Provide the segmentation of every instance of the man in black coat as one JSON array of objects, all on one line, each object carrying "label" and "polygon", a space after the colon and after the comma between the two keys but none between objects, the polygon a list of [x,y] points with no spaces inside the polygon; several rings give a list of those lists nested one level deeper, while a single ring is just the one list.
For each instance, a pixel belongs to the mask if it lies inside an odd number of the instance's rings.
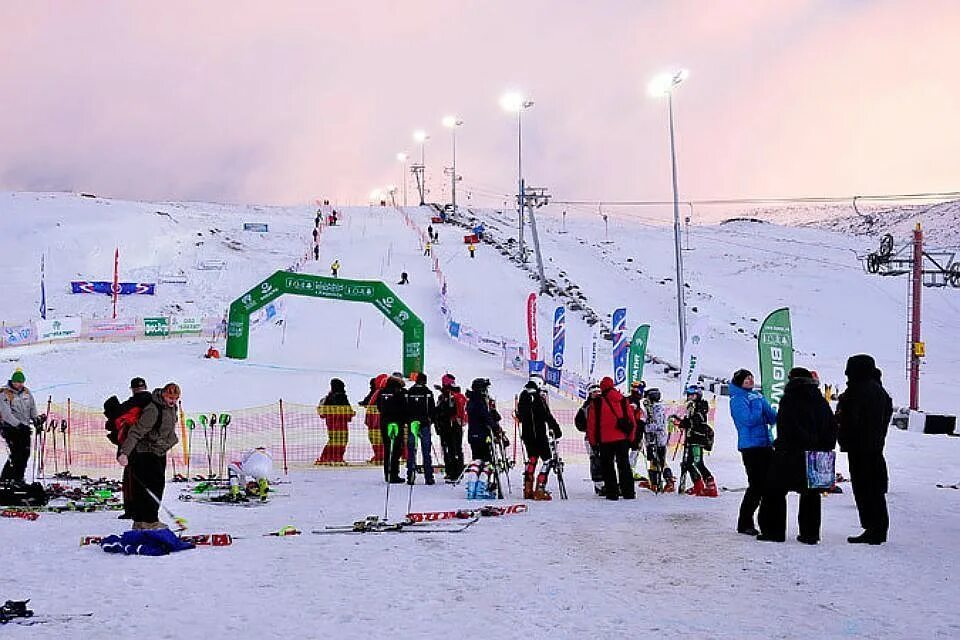
[{"label": "man in black coat", "polygon": [[[404,483],[399,474],[399,464],[405,440],[408,416],[406,392],[403,386],[402,374],[395,373],[387,381],[385,386],[377,396],[376,403],[380,419],[380,428],[382,439],[389,455],[384,455],[384,476],[386,481],[393,483]],[[389,436],[392,429],[397,429],[392,440]]]},{"label": "man in black coat", "polygon": [[839,426],[838,438],[841,450],[847,452],[853,492],[864,533],[847,538],[849,543],[865,543],[877,545],[886,542],[889,525],[889,519],[885,497],[888,487],[888,474],[883,452],[887,430],[893,412],[892,401],[880,382],[880,374],[871,355],[860,354],[849,358],[846,365],[847,389],[839,396],[836,415]]},{"label": "man in black coat", "polygon": [[[553,415],[542,392],[539,377],[532,377],[519,395],[516,412],[521,424],[521,439],[526,450],[527,458],[523,477],[524,481],[524,499],[547,499],[546,486],[553,462],[553,458],[550,443],[550,433],[555,439],[562,436],[559,424]],[[536,473],[538,460],[543,460],[539,473]]]},{"label": "man in black coat", "polygon": [[809,370],[798,367],[790,370],[777,415],[777,432],[767,489],[762,498],[758,515],[758,524],[761,532],[757,540],[781,542],[785,540],[787,515],[786,495],[790,490],[800,493],[798,520],[799,528],[798,541],[807,544],[818,544],[820,536],[821,514],[820,490],[807,488],[807,470],[806,451],[832,451],[836,445],[837,431],[834,415],[828,403],[820,391],[818,383]]},{"label": "man in black coat", "polygon": [[[407,484],[413,484],[415,479],[417,454],[417,440],[419,439],[423,462],[425,484],[431,485],[435,484],[432,460],[432,454],[431,426],[435,419],[436,409],[435,399],[432,392],[427,386],[427,376],[423,373],[418,373],[415,384],[407,391],[407,415],[410,425],[410,429],[407,441]],[[418,423],[418,433],[414,432],[414,423]]]}]

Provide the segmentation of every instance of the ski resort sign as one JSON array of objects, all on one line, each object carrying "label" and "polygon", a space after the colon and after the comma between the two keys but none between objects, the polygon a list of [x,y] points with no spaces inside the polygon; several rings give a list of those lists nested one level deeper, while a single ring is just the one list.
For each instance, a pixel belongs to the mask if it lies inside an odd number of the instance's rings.
[{"label": "ski resort sign", "polygon": [[244,359],[248,356],[250,315],[284,294],[289,294],[372,304],[402,331],[403,337],[403,370],[405,375],[423,371],[424,345],[424,329],[422,321],[381,281],[350,280],[284,271],[277,271],[233,302],[230,307],[228,319],[226,357]]}]

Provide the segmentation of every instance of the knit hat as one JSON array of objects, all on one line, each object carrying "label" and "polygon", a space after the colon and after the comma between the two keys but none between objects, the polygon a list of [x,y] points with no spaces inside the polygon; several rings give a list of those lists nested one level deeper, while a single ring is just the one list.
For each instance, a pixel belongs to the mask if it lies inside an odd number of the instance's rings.
[{"label": "knit hat", "polygon": [[732,384],[738,387],[742,387],[744,382],[747,377],[752,377],[753,375],[749,370],[745,369],[740,369],[733,373],[731,380]]},{"label": "knit hat", "polygon": [[788,379],[797,379],[802,378],[813,379],[813,375],[810,370],[802,367],[794,367],[789,371],[788,375]]},{"label": "knit hat", "polygon": [[599,384],[601,391],[606,391],[615,387],[613,379],[608,376],[602,378]]},{"label": "knit hat", "polygon": [[871,379],[876,377],[876,366],[874,358],[866,354],[859,354],[850,357],[847,362],[845,370],[845,374],[852,380],[864,380]]},{"label": "knit hat", "polygon": [[25,376],[21,368],[17,368],[11,377],[9,381],[16,383],[25,383]]}]

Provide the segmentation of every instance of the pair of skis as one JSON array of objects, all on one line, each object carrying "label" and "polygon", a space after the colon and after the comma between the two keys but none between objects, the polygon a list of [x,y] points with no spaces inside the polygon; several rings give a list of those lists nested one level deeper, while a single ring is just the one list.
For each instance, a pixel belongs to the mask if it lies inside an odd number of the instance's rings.
[{"label": "pair of skis", "polygon": [[454,519],[465,520],[480,517],[494,517],[514,514],[525,513],[528,509],[526,504],[520,503],[518,504],[502,506],[488,505],[475,509],[463,509],[443,511],[419,512],[408,513],[406,517],[407,522],[414,524],[422,522],[433,522]]},{"label": "pair of skis", "polygon": [[[231,546],[235,538],[231,534],[225,533],[216,533],[212,534],[205,534],[183,535],[177,536],[183,541],[192,543],[199,547],[216,547]],[[80,540],[80,546],[87,546],[98,545],[108,536],[82,536]]]},{"label": "pair of skis", "polygon": [[451,526],[437,525],[432,526],[406,520],[398,522],[391,522],[376,515],[372,515],[363,520],[359,520],[350,525],[337,525],[327,526],[319,530],[312,530],[311,533],[319,535],[342,534],[361,534],[370,533],[374,534],[389,533],[459,533],[464,531],[479,520],[479,515],[456,523]]}]

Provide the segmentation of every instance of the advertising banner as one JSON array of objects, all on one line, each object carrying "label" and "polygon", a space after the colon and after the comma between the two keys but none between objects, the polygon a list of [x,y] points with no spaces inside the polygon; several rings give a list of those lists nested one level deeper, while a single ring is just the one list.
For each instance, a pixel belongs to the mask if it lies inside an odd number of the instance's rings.
[{"label": "advertising banner", "polygon": [[37,341],[47,341],[80,338],[82,322],[80,317],[67,317],[36,321]]},{"label": "advertising banner", "polygon": [[789,308],[781,308],[769,314],[762,324],[758,336],[758,343],[761,378],[761,392],[776,410],[783,395],[788,373],[793,367],[793,357],[792,330]]}]

